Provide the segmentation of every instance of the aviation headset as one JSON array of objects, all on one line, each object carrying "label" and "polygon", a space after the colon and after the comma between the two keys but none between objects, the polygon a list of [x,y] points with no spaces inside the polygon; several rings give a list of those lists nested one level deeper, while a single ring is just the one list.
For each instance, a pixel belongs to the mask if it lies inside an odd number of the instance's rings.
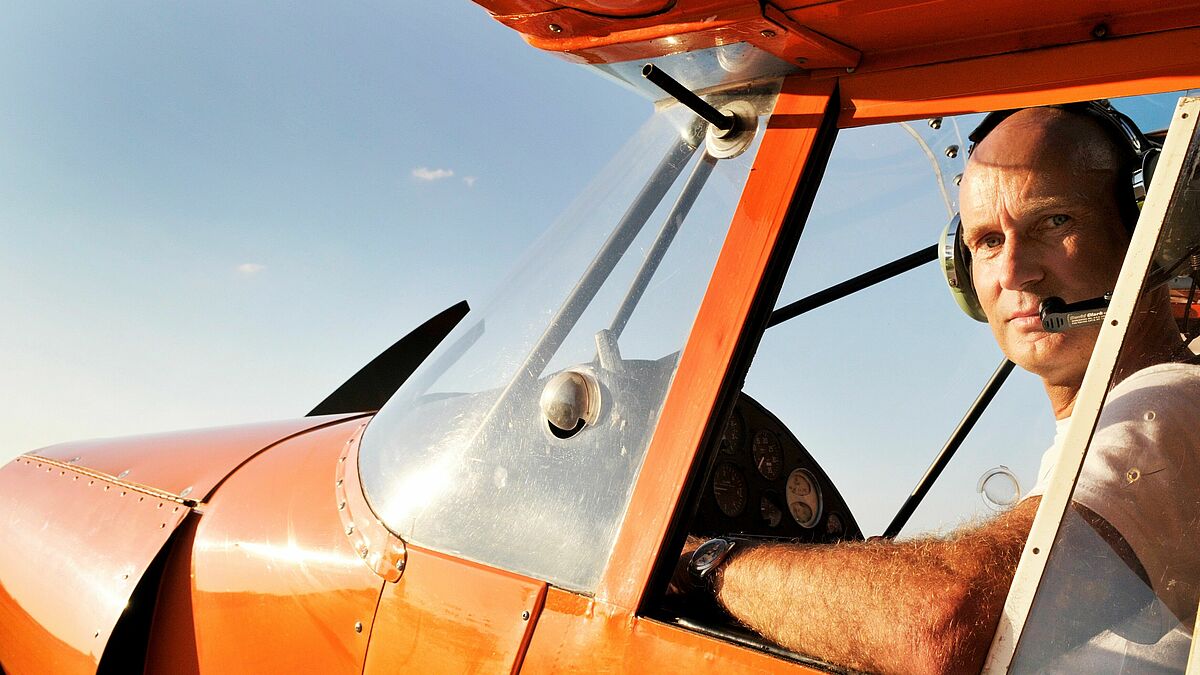
[{"label": "aviation headset", "polygon": [[[1130,118],[1117,110],[1105,99],[1050,106],[1084,116],[1097,121],[1115,143],[1123,159],[1118,174],[1129,179],[1118,179],[1117,198],[1121,218],[1131,233],[1135,225],[1161,148],[1146,137]],[[987,322],[973,285],[970,253],[962,239],[962,228],[960,215],[956,213],[942,233],[938,248],[942,269],[953,297],[962,310],[977,321]],[[968,158],[980,142],[1003,121],[1021,109],[1012,109],[989,113],[969,136]]]}]

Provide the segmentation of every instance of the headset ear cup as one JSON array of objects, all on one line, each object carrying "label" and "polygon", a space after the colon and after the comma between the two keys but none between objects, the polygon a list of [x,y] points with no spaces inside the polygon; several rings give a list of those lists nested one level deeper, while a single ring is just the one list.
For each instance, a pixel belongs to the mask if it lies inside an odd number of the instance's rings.
[{"label": "headset ear cup", "polygon": [[941,234],[938,248],[942,271],[952,296],[962,311],[975,320],[987,323],[987,318],[982,309],[975,291],[970,273],[970,262],[969,255],[961,241],[962,236],[960,215],[956,213]]}]

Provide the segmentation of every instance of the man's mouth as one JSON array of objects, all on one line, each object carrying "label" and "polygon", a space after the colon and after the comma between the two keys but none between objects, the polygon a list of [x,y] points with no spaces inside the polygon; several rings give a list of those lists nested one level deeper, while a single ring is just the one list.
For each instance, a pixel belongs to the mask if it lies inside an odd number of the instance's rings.
[{"label": "man's mouth", "polygon": [[1043,327],[1039,310],[1037,306],[1027,309],[1020,309],[1012,313],[1008,319],[1008,323],[1021,330],[1031,330],[1042,331]]}]

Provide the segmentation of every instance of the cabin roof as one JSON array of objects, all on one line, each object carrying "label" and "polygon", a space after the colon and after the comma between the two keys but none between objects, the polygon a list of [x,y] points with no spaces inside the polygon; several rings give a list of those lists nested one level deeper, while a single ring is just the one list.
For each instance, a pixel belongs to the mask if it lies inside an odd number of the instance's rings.
[{"label": "cabin roof", "polygon": [[759,0],[475,0],[499,21],[520,33],[530,44],[573,61],[595,64],[647,59],[744,41],[814,74],[833,73],[879,71],[1086,42],[1115,39],[1200,26],[1200,1],[1168,2],[1161,0],[991,0],[985,3],[956,0],[778,0],[764,3]]}]

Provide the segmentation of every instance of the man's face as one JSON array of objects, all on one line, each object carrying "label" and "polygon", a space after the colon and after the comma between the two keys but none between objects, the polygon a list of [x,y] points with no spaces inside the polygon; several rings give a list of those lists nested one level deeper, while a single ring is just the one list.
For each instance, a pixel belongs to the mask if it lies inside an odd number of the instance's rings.
[{"label": "man's face", "polygon": [[1104,144],[1103,132],[1078,116],[1043,110],[1024,110],[1007,119],[978,146],[963,178],[960,196],[964,241],[971,253],[974,286],[997,342],[1009,359],[1053,384],[1079,384],[1095,343],[1098,327],[1076,329],[1063,333],[1044,332],[1038,311],[1042,300],[1055,295],[1070,303],[1100,296],[1113,290],[1129,238],[1120,220],[1114,190],[1115,160]]}]

